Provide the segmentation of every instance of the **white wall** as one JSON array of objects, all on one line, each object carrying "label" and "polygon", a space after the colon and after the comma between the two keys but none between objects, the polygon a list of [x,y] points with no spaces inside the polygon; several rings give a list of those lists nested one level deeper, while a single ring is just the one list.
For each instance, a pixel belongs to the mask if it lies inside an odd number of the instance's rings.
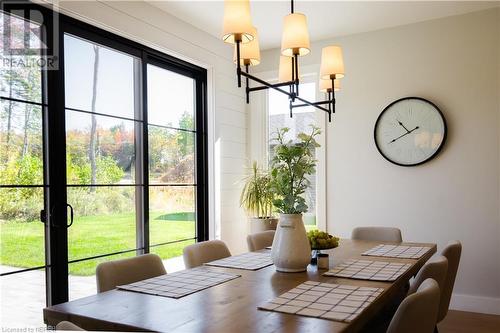
[{"label": "white wall", "polygon": [[[463,254],[455,287],[452,308],[500,314],[500,107],[500,9],[490,10],[313,43],[311,55],[301,59],[304,69],[319,71],[321,48],[332,43],[343,45],[346,76],[342,81],[343,90],[337,94],[337,110],[333,123],[327,126],[327,227],[329,232],[348,238],[352,229],[357,226],[380,225],[401,227],[405,241],[436,242],[440,251],[452,238],[463,242]],[[373,140],[374,123],[383,108],[393,101],[403,96],[420,96],[435,102],[442,110],[449,126],[449,135],[443,151],[433,160],[421,166],[406,168],[391,164],[378,153]],[[279,51],[271,50],[263,53],[259,72],[277,68]]]},{"label": "white wall", "polygon": [[237,181],[243,177],[246,164],[246,112],[243,89],[237,89],[235,71],[232,61],[232,48],[218,39],[142,1],[59,1],[59,7],[63,13],[166,53],[208,69],[209,129],[209,149],[210,215],[210,238],[221,238],[227,242],[233,252],[246,250],[245,235],[237,232],[245,225],[246,219],[241,210],[237,201],[240,190]]}]

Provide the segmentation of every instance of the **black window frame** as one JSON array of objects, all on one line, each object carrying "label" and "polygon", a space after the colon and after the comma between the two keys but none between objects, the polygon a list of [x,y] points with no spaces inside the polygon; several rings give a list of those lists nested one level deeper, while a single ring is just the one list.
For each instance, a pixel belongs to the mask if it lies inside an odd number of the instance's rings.
[{"label": "black window frame", "polygon": [[[140,60],[141,76],[142,120],[142,180],[135,180],[135,186],[142,186],[142,246],[121,252],[149,253],[151,245],[149,239],[149,186],[147,100],[147,65],[151,64],[193,78],[195,82],[195,146],[196,234],[193,240],[203,241],[208,239],[208,155],[207,137],[207,71],[203,68],[123,37],[60,13],[57,14],[58,23],[57,44],[54,40],[54,29],[53,12],[51,8],[27,2],[21,4],[17,1],[10,9],[38,10],[43,16],[43,24],[46,31],[44,35],[47,48],[46,54],[58,56],[58,70],[49,70],[42,73],[42,86],[47,110],[44,114],[44,163],[45,211],[47,215],[45,242],[46,252],[46,265],[40,268],[46,268],[47,305],[59,304],[69,299],[68,269],[69,263],[113,255],[114,253],[68,261],[68,223],[67,198],[66,159],[60,156],[66,156],[65,101],[64,62],[64,35],[69,34],[133,56]],[[185,241],[179,240],[155,245],[158,246]],[[7,8],[2,8],[6,13],[11,11]]]}]

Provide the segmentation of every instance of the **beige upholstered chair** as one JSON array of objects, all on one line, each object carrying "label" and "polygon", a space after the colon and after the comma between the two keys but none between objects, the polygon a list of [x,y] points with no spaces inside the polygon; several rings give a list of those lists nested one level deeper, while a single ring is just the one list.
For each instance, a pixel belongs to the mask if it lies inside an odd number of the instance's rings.
[{"label": "beige upholstered chair", "polygon": [[210,241],[206,241],[193,244],[185,247],[183,251],[183,256],[186,269],[187,268],[191,268],[199,266],[205,263],[219,259],[225,258],[231,256],[231,254],[225,243],[219,240],[212,240]]},{"label": "beige upholstered chair", "polygon": [[438,284],[434,279],[428,279],[423,282],[415,293],[406,297],[399,306],[391,321],[386,333],[433,333],[435,328],[439,307],[439,302],[440,292]]},{"label": "beige upholstered chair", "polygon": [[420,270],[411,284],[408,293],[408,295],[415,293],[420,286],[426,279],[431,278],[435,280],[440,288],[441,292],[444,290],[444,284],[448,269],[448,261],[446,257],[442,256],[436,256],[425,264]]},{"label": "beige upholstered chair", "polygon": [[356,227],[352,232],[351,239],[356,240],[378,241],[389,242],[402,242],[402,238],[400,229],[392,227]]},{"label": "beige upholstered chair", "polygon": [[76,325],[68,321],[60,321],[56,326],[56,330],[59,331],[83,331],[83,329]]},{"label": "beige upholstered chair", "polygon": [[441,253],[441,255],[447,258],[448,262],[448,268],[446,276],[443,287],[441,293],[441,297],[437,323],[441,322],[445,318],[447,314],[456,277],[460,260],[462,247],[461,243],[458,241],[452,241],[445,247]]},{"label": "beige upholstered chair", "polygon": [[99,293],[114,289],[116,286],[131,283],[165,274],[166,274],[161,258],[155,254],[146,254],[130,258],[111,261],[99,264],[96,269],[97,289]]},{"label": "beige upholstered chair", "polygon": [[251,234],[247,236],[247,240],[248,250],[251,251],[257,251],[263,249],[272,245],[275,233],[275,231],[273,230],[270,230],[261,232]]}]

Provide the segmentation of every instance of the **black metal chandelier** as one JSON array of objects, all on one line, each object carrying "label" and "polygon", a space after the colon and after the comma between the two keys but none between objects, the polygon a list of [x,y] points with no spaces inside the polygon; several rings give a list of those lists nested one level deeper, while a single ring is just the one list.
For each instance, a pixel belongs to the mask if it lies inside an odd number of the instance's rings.
[{"label": "black metal chandelier", "polygon": [[[312,106],[327,113],[330,123],[335,109],[335,91],[340,90],[340,80],[344,75],[344,67],[341,47],[334,45],[323,48],[321,60],[319,89],[327,95],[325,101],[311,102],[299,96],[300,77],[299,72],[299,57],[307,55],[310,51],[310,46],[306,15],[294,12],[294,2],[291,0],[291,13],[284,18],[279,75],[279,83],[271,84],[249,73],[249,67],[260,63],[260,53],[257,33],[257,29],[253,27],[251,21],[249,0],[225,0],[223,36],[224,42],[235,45],[234,59],[237,69],[238,88],[242,86],[242,76],[245,77],[246,91],[246,102],[250,103],[250,92],[268,89],[273,89],[288,96],[289,100],[290,117],[293,117],[293,109],[308,106]],[[249,79],[261,85],[254,87],[249,87]],[[245,71],[241,70],[244,65]]]}]

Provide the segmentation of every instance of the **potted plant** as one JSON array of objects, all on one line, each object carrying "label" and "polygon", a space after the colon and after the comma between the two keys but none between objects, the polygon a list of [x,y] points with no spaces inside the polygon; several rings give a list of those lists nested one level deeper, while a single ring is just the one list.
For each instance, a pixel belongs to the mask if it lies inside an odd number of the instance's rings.
[{"label": "potted plant", "polygon": [[315,149],[320,146],[315,139],[321,132],[319,128],[313,126],[309,134],[299,133],[295,141],[285,139],[288,127],[277,131],[273,139],[276,144],[274,148],[274,155],[271,161],[271,187],[275,196],[272,204],[280,214],[279,221],[272,247],[272,258],[277,270],[284,272],[300,272],[306,270],[311,258],[311,249],[303,222],[302,215],[308,208],[303,195],[311,183],[306,176],[314,174],[317,161],[315,157]]},{"label": "potted plant", "polygon": [[273,200],[274,196],[270,188],[271,179],[269,174],[263,171],[258,167],[257,162],[254,161],[252,167],[252,171],[250,175],[244,179],[244,186],[241,193],[240,200],[240,205],[245,211],[250,219],[251,227],[251,232],[254,233],[269,230],[275,230],[277,225],[278,220],[272,216],[273,212]]}]

